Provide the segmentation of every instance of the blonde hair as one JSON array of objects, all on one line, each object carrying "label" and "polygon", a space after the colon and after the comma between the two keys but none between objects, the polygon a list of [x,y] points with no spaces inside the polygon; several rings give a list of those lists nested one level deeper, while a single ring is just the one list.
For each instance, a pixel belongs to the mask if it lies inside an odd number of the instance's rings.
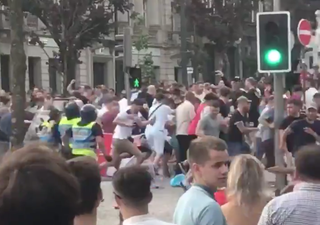
[{"label": "blonde hair", "polygon": [[260,201],[268,201],[270,197],[269,189],[265,180],[264,171],[263,165],[258,159],[251,155],[245,154],[246,155],[241,155],[234,158],[231,164],[228,176],[227,185],[227,200],[234,200],[239,205],[250,206]]}]

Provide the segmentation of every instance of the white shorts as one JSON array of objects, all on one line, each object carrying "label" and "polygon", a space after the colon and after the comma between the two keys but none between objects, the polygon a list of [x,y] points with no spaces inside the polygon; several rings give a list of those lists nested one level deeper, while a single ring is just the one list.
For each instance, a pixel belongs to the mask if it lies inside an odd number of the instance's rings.
[{"label": "white shorts", "polygon": [[164,132],[162,131],[155,131],[151,132],[148,132],[148,134],[146,134],[146,138],[148,143],[152,150],[156,152],[158,154],[163,155],[164,151],[165,142],[166,140],[166,136]]}]

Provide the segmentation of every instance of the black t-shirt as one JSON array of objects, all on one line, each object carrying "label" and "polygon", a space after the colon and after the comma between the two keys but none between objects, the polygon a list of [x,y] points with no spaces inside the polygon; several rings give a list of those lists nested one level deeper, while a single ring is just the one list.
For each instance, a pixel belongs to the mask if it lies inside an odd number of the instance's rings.
[{"label": "black t-shirt", "polygon": [[229,127],[227,135],[229,137],[227,137],[229,142],[233,142],[242,143],[244,140],[244,136],[238,128],[236,124],[238,122],[242,121],[245,126],[248,124],[248,118],[247,116],[243,116],[237,109],[232,115],[229,122]]},{"label": "black t-shirt", "polygon": [[[97,137],[103,137],[103,132],[101,126],[97,123],[96,123],[92,126],[91,130],[92,134],[92,136]],[[72,128],[70,128],[70,129],[66,131],[66,134],[70,137],[72,138],[73,137]],[[96,140],[94,139],[90,141],[92,142],[91,148],[92,146],[92,148],[96,148]],[[81,121],[77,124],[80,126],[84,126],[88,124],[84,124]]]},{"label": "black t-shirt", "polygon": [[228,117],[228,116],[230,112],[230,106],[227,102],[227,105],[223,100],[219,99],[220,107],[220,114],[223,115],[221,116],[225,118]]},{"label": "black t-shirt", "polygon": [[294,152],[298,150],[302,147],[309,144],[314,144],[316,143],[316,139],[311,135],[305,132],[304,128],[310,128],[319,135],[320,135],[320,121],[317,120],[312,123],[309,123],[306,119],[302,119],[294,122],[290,125],[290,128],[293,133],[293,141],[294,145],[293,146],[293,150]]},{"label": "black t-shirt", "polygon": [[80,92],[75,91],[74,93],[73,91],[73,96],[77,98],[82,101],[85,106],[86,103],[87,105],[89,101],[88,98],[87,98],[79,93]]},{"label": "black t-shirt", "polygon": [[[285,130],[286,129],[295,121],[300,120],[304,118],[305,117],[301,115],[297,117],[290,116],[286,116],[288,117],[284,118],[280,125],[279,129],[281,130]],[[292,152],[293,151],[294,141],[294,136],[293,134],[289,134],[287,137],[286,142],[288,151]]]},{"label": "black t-shirt", "polygon": [[246,97],[250,100],[251,100],[250,108],[249,113],[249,118],[250,122],[253,122],[255,127],[259,126],[258,125],[258,120],[260,115],[259,112],[260,99],[257,95],[257,90],[253,89],[251,89],[247,92]]}]

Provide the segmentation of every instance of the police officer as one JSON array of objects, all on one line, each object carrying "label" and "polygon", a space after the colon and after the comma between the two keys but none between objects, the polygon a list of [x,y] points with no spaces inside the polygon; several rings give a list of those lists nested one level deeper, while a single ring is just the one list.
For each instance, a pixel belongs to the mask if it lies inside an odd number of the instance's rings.
[{"label": "police officer", "polygon": [[49,114],[49,118],[48,120],[41,123],[38,129],[38,131],[37,133],[40,140],[40,141],[45,142],[52,145],[57,146],[61,143],[61,140],[60,135],[58,129],[58,122],[60,119],[60,111],[55,108],[51,108]]},{"label": "police officer", "polygon": [[80,113],[80,121],[72,125],[71,129],[67,130],[65,135],[63,139],[64,147],[69,146],[70,142],[70,138],[72,138],[72,153],[73,157],[82,156],[89,156],[97,159],[96,150],[99,149],[104,155],[107,161],[111,161],[111,157],[107,155],[104,144],[103,134],[101,126],[96,122],[97,116],[97,111],[95,107],[90,104],[86,104],[81,108]]},{"label": "police officer", "polygon": [[[78,106],[75,102],[74,102],[67,104],[67,106],[65,108],[65,116],[62,117],[59,123],[59,130],[61,138],[65,135],[66,131],[68,130],[74,125],[80,121],[80,110]],[[71,140],[70,142],[72,142]]]}]

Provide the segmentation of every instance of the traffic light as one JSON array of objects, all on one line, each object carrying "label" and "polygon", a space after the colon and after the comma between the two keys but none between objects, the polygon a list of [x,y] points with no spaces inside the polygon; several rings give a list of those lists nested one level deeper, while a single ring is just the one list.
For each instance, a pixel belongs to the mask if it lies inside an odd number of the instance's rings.
[{"label": "traffic light", "polygon": [[291,33],[290,13],[286,11],[281,12],[265,12],[257,13],[257,41],[258,71],[261,73],[278,73],[287,72],[291,71],[291,47],[290,43]]},{"label": "traffic light", "polygon": [[129,80],[130,84],[130,88],[139,89],[140,89],[141,85],[141,70],[138,68],[130,68],[130,78]]}]

